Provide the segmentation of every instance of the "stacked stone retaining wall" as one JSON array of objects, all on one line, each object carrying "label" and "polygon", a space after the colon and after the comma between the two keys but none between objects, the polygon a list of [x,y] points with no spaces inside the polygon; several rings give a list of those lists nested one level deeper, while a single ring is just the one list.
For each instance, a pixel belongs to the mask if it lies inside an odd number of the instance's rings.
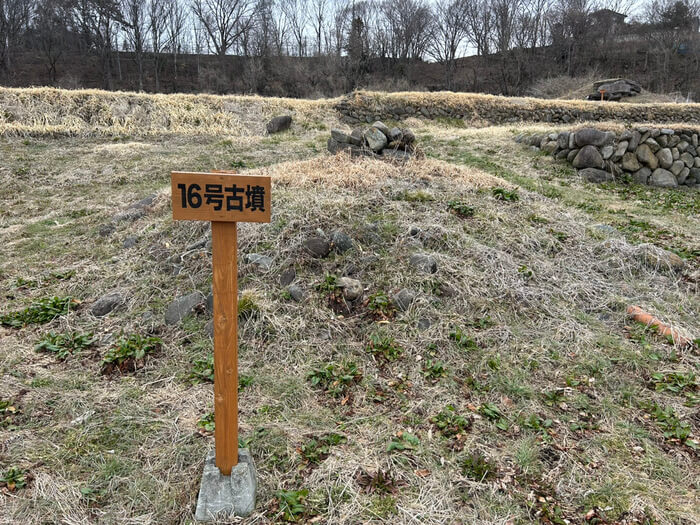
[{"label": "stacked stone retaining wall", "polygon": [[680,129],[637,127],[617,133],[591,128],[585,128],[575,131],[565,131],[546,134],[519,135],[516,140],[568,162],[578,169],[582,177],[592,182],[601,182],[619,179],[630,179],[637,183],[669,188],[683,187],[700,188],[700,131],[696,129]]},{"label": "stacked stone retaining wall", "polygon": [[379,120],[401,120],[411,117],[431,119],[447,118],[492,124],[503,124],[521,122],[571,123],[593,121],[613,121],[633,123],[652,122],[685,123],[700,123],[700,104],[625,104],[609,102],[555,101],[527,98],[515,98],[463,93],[396,93],[392,94],[357,92],[343,98],[335,106],[342,120],[350,124],[369,123]]}]

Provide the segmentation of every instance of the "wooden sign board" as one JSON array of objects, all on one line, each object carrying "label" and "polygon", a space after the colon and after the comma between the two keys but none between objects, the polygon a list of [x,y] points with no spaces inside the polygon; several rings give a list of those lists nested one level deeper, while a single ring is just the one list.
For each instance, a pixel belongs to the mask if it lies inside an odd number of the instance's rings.
[{"label": "wooden sign board", "polygon": [[173,172],[171,176],[173,220],[198,220],[222,222],[254,222],[265,223],[270,222],[271,196],[270,189],[270,177],[226,174],[222,173],[201,173]]},{"label": "wooden sign board", "polygon": [[216,464],[223,476],[229,476],[232,468],[238,463],[238,332],[237,247],[237,222],[270,222],[271,210],[270,177],[238,175],[224,172],[205,173],[171,172],[173,220],[198,220],[211,221],[212,231],[214,358],[214,399]]}]

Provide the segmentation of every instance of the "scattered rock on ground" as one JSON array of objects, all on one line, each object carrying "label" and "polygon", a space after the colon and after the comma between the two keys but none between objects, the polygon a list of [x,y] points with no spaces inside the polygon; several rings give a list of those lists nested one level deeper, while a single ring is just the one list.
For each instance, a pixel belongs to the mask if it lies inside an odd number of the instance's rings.
[{"label": "scattered rock on ground", "polygon": [[337,287],[341,289],[343,294],[344,298],[349,301],[354,301],[363,296],[364,290],[360,281],[349,277],[340,277],[336,282]]},{"label": "scattered rock on ground", "polygon": [[420,271],[427,273],[436,273],[438,268],[437,261],[433,256],[424,254],[414,254],[410,256],[409,261],[411,265]]},{"label": "scattered rock on ground", "polygon": [[329,254],[330,250],[330,243],[326,239],[319,237],[310,237],[304,242],[304,246],[308,253],[310,253],[313,257],[318,258],[324,258]]},{"label": "scattered rock on ground", "polygon": [[125,302],[125,298],[118,292],[111,292],[97,299],[90,308],[91,314],[97,317],[101,317],[106,315]]},{"label": "scattered rock on ground", "polygon": [[166,324],[172,325],[177,323],[187,316],[193,313],[197,307],[203,305],[206,299],[204,295],[198,291],[187,295],[179,297],[172,301],[168,307],[165,316],[165,320]]},{"label": "scattered rock on ground", "polygon": [[266,125],[266,129],[268,134],[272,134],[280,132],[289,129],[292,123],[292,118],[289,114],[272,118]]},{"label": "scattered rock on ground", "polygon": [[262,255],[254,253],[250,253],[245,256],[246,263],[251,264],[265,271],[269,271],[271,268],[273,263],[273,259],[267,256]]},{"label": "scattered rock on ground", "polygon": [[288,291],[292,299],[297,302],[302,302],[305,298],[305,292],[299,285],[293,284],[288,287]]},{"label": "scattered rock on ground", "polygon": [[581,177],[588,182],[597,183],[607,182],[614,181],[614,177],[613,174],[604,170],[595,168],[586,168],[580,170],[578,172]]},{"label": "scattered rock on ground", "polygon": [[331,246],[336,252],[340,254],[344,253],[353,248],[353,242],[350,236],[342,231],[334,231],[331,235]]},{"label": "scattered rock on ground", "polygon": [[285,270],[281,273],[279,278],[281,286],[285,287],[291,284],[296,278],[296,271],[293,267]]},{"label": "scattered rock on ground", "polygon": [[416,298],[416,294],[414,291],[404,288],[397,293],[392,297],[392,301],[398,310],[402,311],[406,311],[410,306]]}]

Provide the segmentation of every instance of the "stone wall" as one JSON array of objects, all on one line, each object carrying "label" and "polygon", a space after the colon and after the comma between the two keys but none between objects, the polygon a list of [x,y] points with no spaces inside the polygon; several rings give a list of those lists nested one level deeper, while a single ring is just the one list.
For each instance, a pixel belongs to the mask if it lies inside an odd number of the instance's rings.
[{"label": "stone wall", "polygon": [[628,178],[637,183],[670,188],[682,186],[700,188],[700,162],[699,131],[695,129],[676,129],[637,127],[617,133],[591,128],[585,128],[575,131],[556,132],[547,134],[519,135],[515,140],[529,145],[535,149],[544,151],[559,159],[565,160],[578,169],[581,176],[592,183]]},{"label": "stone wall", "polygon": [[522,122],[570,123],[592,121],[613,121],[633,123],[649,122],[700,123],[700,104],[630,104],[575,101],[552,101],[529,98],[516,98],[477,94],[440,92],[436,93],[385,93],[357,92],[341,99],[335,106],[343,121],[350,124],[369,123],[379,120],[402,120],[409,117],[433,119],[440,118],[450,118],[492,124],[502,124]]}]

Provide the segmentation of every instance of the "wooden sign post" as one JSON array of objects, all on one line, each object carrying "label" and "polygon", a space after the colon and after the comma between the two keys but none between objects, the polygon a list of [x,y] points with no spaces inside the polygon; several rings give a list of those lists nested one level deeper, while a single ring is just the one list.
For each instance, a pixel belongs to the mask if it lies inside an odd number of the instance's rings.
[{"label": "wooden sign post", "polygon": [[238,348],[237,340],[238,316],[237,265],[237,222],[252,222],[269,223],[271,214],[270,177],[235,175],[229,172],[199,173],[173,172],[171,176],[173,220],[200,220],[211,221],[213,278],[215,431],[215,457],[216,465],[223,476],[229,476],[233,467],[238,464]]}]

